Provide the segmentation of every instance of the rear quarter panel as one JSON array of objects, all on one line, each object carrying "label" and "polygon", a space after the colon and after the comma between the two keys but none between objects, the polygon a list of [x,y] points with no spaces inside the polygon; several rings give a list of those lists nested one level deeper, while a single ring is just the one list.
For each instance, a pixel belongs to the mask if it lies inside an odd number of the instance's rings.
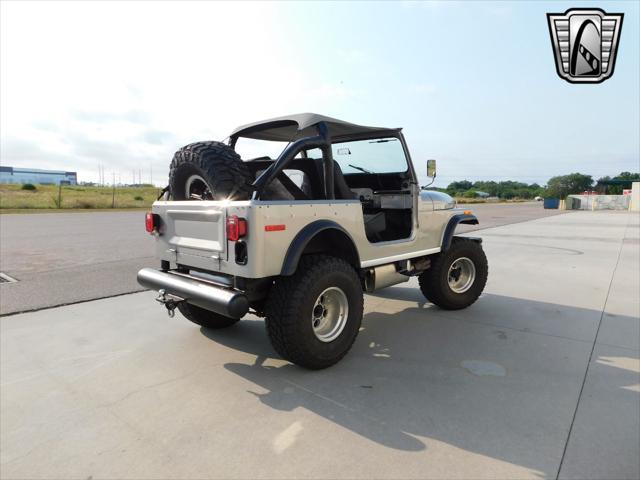
[{"label": "rear quarter panel", "polygon": [[[251,277],[271,276],[280,274],[289,246],[304,227],[318,220],[327,220],[334,221],[349,233],[358,247],[366,238],[363,226],[363,216],[360,201],[351,201],[333,200],[335,201],[285,202],[276,201],[262,202],[255,202],[252,210],[252,223],[261,238],[249,247],[257,260],[254,266],[256,270],[251,272]],[[267,225],[285,225],[285,230],[275,231],[265,231]]]},{"label": "rear quarter panel", "polygon": [[[412,236],[408,239],[397,241],[370,243],[366,236],[361,202],[357,200],[332,200],[334,201],[288,202],[253,202],[251,222],[264,240],[251,243],[250,250],[258,260],[253,266],[247,276],[254,277],[279,275],[288,249],[296,236],[304,227],[318,220],[328,220],[333,221],[346,230],[354,242],[359,254],[362,268],[393,262],[400,257],[407,258],[439,252],[443,231],[453,211],[425,211],[418,215],[418,224],[414,228]],[[285,223],[286,229],[282,231],[266,232],[265,226]]]}]

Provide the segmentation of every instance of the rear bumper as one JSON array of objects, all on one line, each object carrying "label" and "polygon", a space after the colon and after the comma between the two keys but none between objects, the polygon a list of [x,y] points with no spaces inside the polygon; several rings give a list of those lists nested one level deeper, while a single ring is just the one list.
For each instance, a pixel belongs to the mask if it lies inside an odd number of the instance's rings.
[{"label": "rear bumper", "polygon": [[144,268],[137,273],[137,282],[144,287],[158,291],[162,290],[166,293],[180,298],[194,305],[231,318],[241,318],[249,311],[249,303],[245,294],[232,289],[217,285],[189,275],[169,272],[165,272],[150,268]]}]

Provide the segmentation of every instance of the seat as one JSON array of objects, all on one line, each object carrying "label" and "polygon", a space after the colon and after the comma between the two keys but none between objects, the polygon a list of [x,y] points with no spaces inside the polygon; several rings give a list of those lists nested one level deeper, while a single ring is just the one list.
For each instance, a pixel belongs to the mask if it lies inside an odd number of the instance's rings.
[{"label": "seat", "polygon": [[[370,214],[364,214],[364,225],[366,236],[370,242],[382,241],[380,234],[386,230],[386,217],[384,212],[377,212]],[[339,164],[334,159],[334,190],[335,198],[343,200],[352,199],[359,199],[358,195],[350,189],[345,179]],[[323,163],[323,159],[313,159],[317,169],[320,174],[320,178],[324,178],[323,172],[324,170]]]},{"label": "seat", "polygon": [[[289,177],[286,173],[282,172],[264,188],[261,197],[262,200],[309,200],[310,196],[302,189],[297,186]],[[257,170],[254,175],[256,178],[264,172],[264,170]]]},{"label": "seat", "polygon": [[[336,199],[346,200],[353,199],[358,199],[358,195],[351,190],[345,180],[340,166],[334,159],[334,194]],[[323,159],[312,159],[316,166],[316,170],[318,170],[320,178],[324,178],[324,173]]]}]

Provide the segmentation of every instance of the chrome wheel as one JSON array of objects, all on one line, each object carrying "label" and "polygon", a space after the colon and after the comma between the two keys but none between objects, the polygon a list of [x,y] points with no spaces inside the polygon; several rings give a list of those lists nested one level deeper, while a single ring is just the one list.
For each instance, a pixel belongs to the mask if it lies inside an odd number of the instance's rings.
[{"label": "chrome wheel", "polygon": [[205,200],[212,200],[213,196],[209,186],[206,182],[200,175],[195,174],[188,177],[185,184],[186,199]]},{"label": "chrome wheel", "polygon": [[468,257],[462,257],[455,260],[451,265],[448,271],[448,283],[451,290],[456,293],[463,293],[469,290],[475,281],[476,273],[476,269],[474,264]]},{"label": "chrome wheel", "polygon": [[336,339],[342,332],[346,324],[349,310],[347,297],[343,290],[337,287],[329,287],[320,294],[315,303],[312,312],[312,325],[315,336],[322,342],[330,342]]}]

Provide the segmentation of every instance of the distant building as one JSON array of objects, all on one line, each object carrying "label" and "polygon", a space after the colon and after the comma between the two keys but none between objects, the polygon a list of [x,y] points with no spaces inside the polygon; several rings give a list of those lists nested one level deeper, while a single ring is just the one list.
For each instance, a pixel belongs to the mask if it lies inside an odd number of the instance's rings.
[{"label": "distant building", "polygon": [[56,184],[77,185],[77,172],[23,168],[17,168],[6,166],[0,166],[0,184],[23,184],[27,183],[36,184]]}]

